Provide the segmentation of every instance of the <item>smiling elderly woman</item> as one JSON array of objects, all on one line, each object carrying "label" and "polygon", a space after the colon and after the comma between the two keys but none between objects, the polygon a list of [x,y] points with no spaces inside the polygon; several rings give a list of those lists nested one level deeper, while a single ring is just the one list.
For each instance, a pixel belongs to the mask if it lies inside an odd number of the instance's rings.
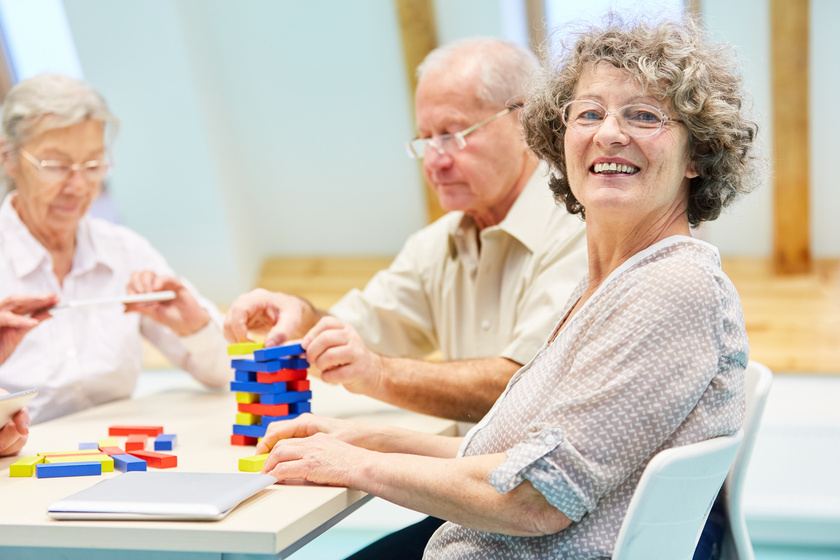
[{"label": "smiling elderly woman", "polygon": [[609,558],[631,497],[644,468],[658,451],[733,433],[741,427],[744,411],[744,371],[748,358],[748,345],[738,294],[722,272],[717,249],[690,236],[690,225],[714,218],[739,193],[749,189],[753,165],[751,150],[756,127],[741,116],[743,93],[730,51],[708,44],[701,29],[689,22],[626,26],[620,23],[580,34],[575,46],[526,100],[523,117],[528,145],[558,173],[553,183],[557,197],[586,219],[589,271],[558,316],[558,323],[537,355],[515,375],[490,412],[462,441],[306,415],[292,421],[272,423],[257,451],[271,451],[265,468],[279,479],[298,478],[353,487],[449,521],[436,532],[426,548],[425,558]]},{"label": "smiling elderly woman", "polygon": [[162,303],[72,308],[52,311],[53,317],[31,328],[0,368],[0,389],[15,391],[36,387],[40,394],[30,405],[31,420],[38,422],[132,394],[142,359],[141,335],[157,346],[172,362],[211,386],[222,386],[229,377],[220,315],[212,304],[200,298],[193,288],[176,277],[161,255],[137,234],[86,214],[111,166],[105,132],[115,132],[117,122],[100,95],[91,86],[71,78],[55,75],[42,75],[23,81],[11,89],[3,105],[0,155],[9,193],[0,207],[0,300],[12,294],[56,294],[61,301],[96,298],[160,290],[175,290],[176,299]]}]

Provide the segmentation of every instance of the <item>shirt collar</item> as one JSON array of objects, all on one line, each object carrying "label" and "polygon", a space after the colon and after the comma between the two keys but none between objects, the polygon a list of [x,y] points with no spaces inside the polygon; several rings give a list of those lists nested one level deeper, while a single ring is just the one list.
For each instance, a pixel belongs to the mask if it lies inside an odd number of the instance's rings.
[{"label": "shirt collar", "polygon": [[[47,249],[34,237],[20,218],[11,201],[18,195],[13,191],[6,196],[0,206],[0,228],[3,250],[17,277],[23,278],[41,266],[45,262],[52,270],[52,258]],[[105,251],[97,251],[97,244],[91,230],[91,220],[87,214],[78,222],[73,266],[71,274],[92,270],[97,264],[102,264],[113,270],[114,266],[113,258]]]},{"label": "shirt collar", "polygon": [[[546,164],[540,163],[517,198],[506,216],[499,224],[489,227],[482,231],[482,235],[489,231],[499,230],[504,232],[516,239],[531,252],[535,251],[540,241],[545,234],[543,227],[549,214],[555,211],[556,202],[547,184],[549,170]],[[462,213],[460,220],[455,220],[450,228],[449,234],[450,242],[450,254],[454,257],[457,253],[456,237],[461,236],[475,235],[476,224],[472,218]]]}]

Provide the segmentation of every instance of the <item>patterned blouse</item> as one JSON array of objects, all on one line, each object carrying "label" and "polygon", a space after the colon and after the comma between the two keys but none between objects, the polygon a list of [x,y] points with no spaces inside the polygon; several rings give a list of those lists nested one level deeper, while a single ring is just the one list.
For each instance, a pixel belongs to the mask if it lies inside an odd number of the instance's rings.
[{"label": "patterned blouse", "polygon": [[[574,522],[565,531],[537,537],[521,537],[478,531],[451,523],[444,524],[429,541],[424,559],[593,559],[610,557],[625,513],[640,476],[651,457],[661,450],[736,432],[744,417],[744,371],[748,358],[748,344],[738,292],[721,270],[717,248],[689,237],[675,235],[639,253],[615,270],[551,342],[545,344],[535,357],[515,375],[490,412],[464,439],[459,455],[467,456],[505,452],[508,458],[490,474],[489,484],[504,494],[527,479],[553,505]],[[588,279],[584,277],[561,314],[564,319],[585,290]]]}]

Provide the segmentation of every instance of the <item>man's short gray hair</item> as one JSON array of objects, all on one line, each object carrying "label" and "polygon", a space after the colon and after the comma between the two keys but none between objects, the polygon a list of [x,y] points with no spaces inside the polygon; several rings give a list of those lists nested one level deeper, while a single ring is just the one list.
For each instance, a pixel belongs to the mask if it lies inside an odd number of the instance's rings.
[{"label": "man's short gray hair", "polygon": [[6,141],[7,147],[15,147],[44,132],[51,129],[68,127],[89,119],[99,120],[105,123],[110,138],[114,137],[118,124],[118,120],[109,109],[104,99],[93,87],[82,81],[66,76],[54,74],[42,74],[22,81],[13,87],[7,95],[2,108],[2,139]]},{"label": "man's short gray hair", "polygon": [[419,81],[430,72],[449,70],[454,66],[464,73],[466,78],[478,76],[478,83],[474,84],[478,100],[490,106],[504,106],[513,99],[520,99],[526,90],[530,81],[536,74],[539,69],[539,61],[533,52],[505,39],[480,37],[456,40],[431,51],[417,68],[417,76]]}]

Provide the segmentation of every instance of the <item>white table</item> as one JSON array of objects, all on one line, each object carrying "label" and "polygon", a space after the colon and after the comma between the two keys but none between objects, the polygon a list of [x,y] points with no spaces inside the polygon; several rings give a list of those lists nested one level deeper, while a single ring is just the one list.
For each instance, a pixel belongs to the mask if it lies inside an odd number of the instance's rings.
[{"label": "white table", "polygon": [[[285,558],[366,502],[371,497],[355,490],[298,483],[277,484],[248,499],[223,520],[215,522],[57,521],[45,515],[48,504],[97,483],[101,477],[83,477],[47,479],[9,477],[9,466],[16,458],[0,458],[0,559],[11,558],[18,560],[56,558],[92,560],[102,558],[126,560],[138,558],[253,560]],[[238,472],[238,458],[255,455],[254,447],[231,446],[229,441],[236,405],[232,392],[217,393],[194,389],[178,389],[133,400],[118,401],[32,427],[29,443],[20,456],[33,455],[38,452],[75,449],[79,443],[107,437],[109,425],[162,425],[167,433],[177,434],[178,472]],[[381,405],[363,414],[357,398],[340,389],[315,384],[313,402],[314,411],[414,429],[425,432],[452,435],[456,432],[454,422],[424,416]],[[103,473],[108,478],[122,473]]]}]

